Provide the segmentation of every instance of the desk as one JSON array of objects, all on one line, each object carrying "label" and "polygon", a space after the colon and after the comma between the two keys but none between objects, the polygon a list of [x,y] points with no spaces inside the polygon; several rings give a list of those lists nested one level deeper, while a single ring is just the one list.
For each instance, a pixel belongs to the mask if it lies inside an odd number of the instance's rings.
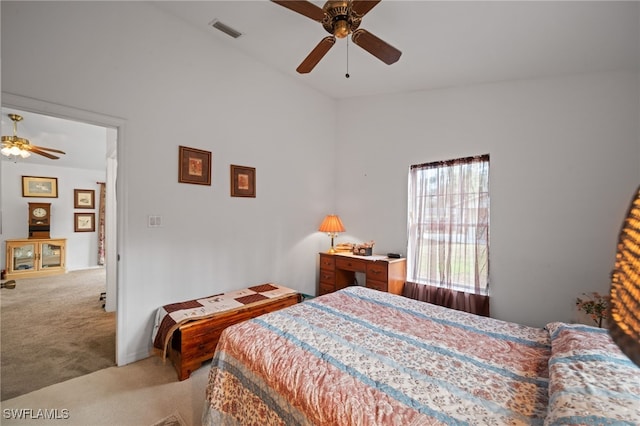
[{"label": "desk", "polygon": [[357,256],[350,254],[338,254],[320,253],[320,263],[318,295],[330,293],[354,284],[356,272],[365,273],[365,287],[396,294],[401,296],[406,278],[406,258],[393,259],[378,255],[368,256]]}]

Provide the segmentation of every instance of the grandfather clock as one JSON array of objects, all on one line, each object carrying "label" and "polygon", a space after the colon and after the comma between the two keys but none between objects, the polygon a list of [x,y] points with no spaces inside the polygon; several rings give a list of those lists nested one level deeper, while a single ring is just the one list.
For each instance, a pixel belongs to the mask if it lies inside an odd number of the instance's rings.
[{"label": "grandfather clock", "polygon": [[50,211],[51,203],[29,203],[29,238],[50,238]]}]

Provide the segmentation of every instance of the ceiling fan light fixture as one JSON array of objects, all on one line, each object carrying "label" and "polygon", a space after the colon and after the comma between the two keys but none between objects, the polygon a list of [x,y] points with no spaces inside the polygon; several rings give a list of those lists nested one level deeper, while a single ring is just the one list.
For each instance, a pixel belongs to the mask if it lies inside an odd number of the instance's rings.
[{"label": "ceiling fan light fixture", "polygon": [[[26,158],[32,154],[28,150],[23,148],[24,145],[29,143],[26,139],[18,137],[14,135],[15,136],[2,136],[2,143],[3,147],[0,151],[2,154],[8,157],[13,157],[11,156]],[[15,126],[15,120],[14,123]]]},{"label": "ceiling fan light fixture", "polygon": [[24,150],[17,146],[15,145],[11,145],[13,146],[4,146],[0,151],[2,154],[8,157],[14,156],[16,157],[21,156],[19,157],[26,158],[28,157],[32,154],[28,151]]},{"label": "ceiling fan light fixture", "polygon": [[348,36],[350,32],[350,29],[347,21],[345,20],[339,20],[335,22],[334,26],[333,35],[338,38],[344,38]]}]

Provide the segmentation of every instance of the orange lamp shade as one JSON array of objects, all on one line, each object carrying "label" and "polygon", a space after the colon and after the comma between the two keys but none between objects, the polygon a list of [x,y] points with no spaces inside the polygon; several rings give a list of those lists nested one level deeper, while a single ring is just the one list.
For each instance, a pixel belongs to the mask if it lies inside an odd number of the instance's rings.
[{"label": "orange lamp shade", "polygon": [[327,215],[324,219],[320,226],[318,230],[322,232],[331,233],[345,232],[345,228],[342,222],[339,217],[340,216],[334,215]]}]

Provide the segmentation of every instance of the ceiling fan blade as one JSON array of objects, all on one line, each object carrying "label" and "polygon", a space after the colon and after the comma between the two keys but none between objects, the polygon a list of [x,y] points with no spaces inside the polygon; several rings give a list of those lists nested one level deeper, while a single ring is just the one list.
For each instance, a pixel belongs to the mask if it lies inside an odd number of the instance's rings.
[{"label": "ceiling fan blade", "polygon": [[273,2],[309,18],[316,21],[321,22],[324,17],[323,9],[308,1],[300,0],[270,0]]},{"label": "ceiling fan blade", "polygon": [[35,154],[38,154],[46,157],[52,159],[59,159],[59,157],[46,152],[40,150],[32,146],[29,151]]},{"label": "ceiling fan blade", "polygon": [[309,54],[298,67],[296,71],[301,74],[308,73],[313,70],[313,69],[324,56],[331,48],[335,43],[335,36],[327,36],[321,40],[318,44]]},{"label": "ceiling fan blade", "polygon": [[33,145],[29,145],[32,147],[30,148],[35,148],[39,150],[54,152],[62,154],[66,154],[65,152],[57,149],[50,148],[38,146]]},{"label": "ceiling fan blade", "polygon": [[352,11],[356,13],[359,17],[363,16],[376,6],[382,0],[354,0],[351,4]]},{"label": "ceiling fan blade", "polygon": [[402,52],[387,43],[371,33],[363,29],[358,29],[353,32],[352,39],[354,43],[370,53],[388,65],[395,63],[401,56]]}]

